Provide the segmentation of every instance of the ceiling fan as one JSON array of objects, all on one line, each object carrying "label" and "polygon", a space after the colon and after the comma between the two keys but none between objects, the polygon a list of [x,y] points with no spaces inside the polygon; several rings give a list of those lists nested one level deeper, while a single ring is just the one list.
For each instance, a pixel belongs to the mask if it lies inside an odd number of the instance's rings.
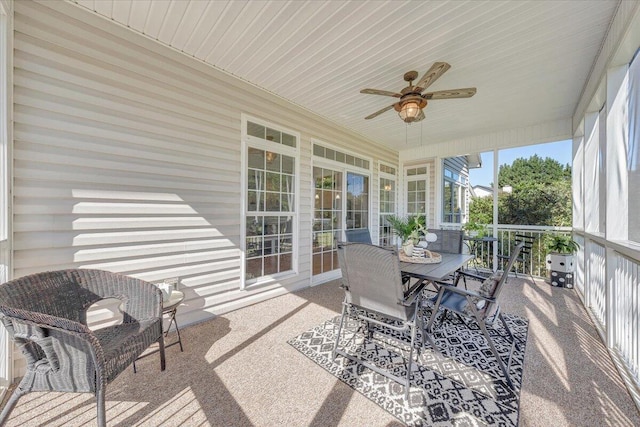
[{"label": "ceiling fan", "polygon": [[477,92],[475,87],[438,91],[423,93],[424,91],[448,70],[451,66],[445,62],[435,62],[431,67],[414,86],[413,82],[418,76],[418,72],[414,71],[410,71],[404,74],[404,80],[410,84],[398,93],[389,91],[374,89],[363,89],[360,93],[388,96],[399,98],[399,101],[376,112],[364,118],[371,119],[393,108],[398,112],[400,117],[407,123],[419,121],[425,118],[424,114],[422,110],[427,104],[428,100],[448,99],[459,98],[468,98],[473,96]]}]

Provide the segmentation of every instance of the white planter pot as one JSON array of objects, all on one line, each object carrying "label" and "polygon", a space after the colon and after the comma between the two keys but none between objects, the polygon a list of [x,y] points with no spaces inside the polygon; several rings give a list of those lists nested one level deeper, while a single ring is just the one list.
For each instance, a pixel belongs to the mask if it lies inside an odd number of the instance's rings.
[{"label": "white planter pot", "polygon": [[407,256],[411,257],[413,253],[414,246],[412,241],[407,241],[409,242],[404,242],[402,245],[402,249]]},{"label": "white planter pot", "polygon": [[575,254],[563,254],[551,253],[546,256],[546,269],[548,270],[565,273],[571,272],[575,271]]}]

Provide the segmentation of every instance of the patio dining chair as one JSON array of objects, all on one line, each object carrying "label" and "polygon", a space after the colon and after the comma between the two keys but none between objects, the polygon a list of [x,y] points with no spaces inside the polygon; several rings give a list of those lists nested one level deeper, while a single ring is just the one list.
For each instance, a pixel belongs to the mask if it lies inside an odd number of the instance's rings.
[{"label": "patio dining chair", "polygon": [[[340,322],[333,351],[333,359],[340,355],[358,363],[405,386],[405,397],[408,401],[415,343],[420,320],[417,314],[421,304],[422,292],[418,289],[405,296],[397,253],[377,246],[354,243],[355,244],[343,243],[338,246],[338,254],[345,294]],[[366,336],[370,339],[374,338],[371,326],[376,325],[397,332],[410,334],[410,347],[406,370],[406,377],[402,378],[368,360],[346,351],[346,343],[341,349],[341,335],[348,317],[357,320],[366,330]]]},{"label": "patio dining chair", "polygon": [[[428,231],[438,236],[434,242],[429,243],[427,249],[440,253],[447,253],[460,254],[463,252],[464,232],[461,230],[448,230],[437,229]],[[464,271],[464,266],[462,266],[449,277],[446,281],[455,283],[457,285],[460,278],[464,281],[465,290],[467,287],[466,278],[458,274],[459,272]]]},{"label": "patio dining chair", "polygon": [[[74,269],[33,274],[0,285],[0,319],[27,360],[26,373],[14,391],[0,415],[0,425],[4,425],[20,396],[30,392],[92,392],[97,398],[97,424],[101,427],[106,425],[105,397],[106,385],[110,383],[153,343],[159,343],[161,370],[165,370],[165,360],[162,324],[162,293],[156,286],[145,281],[106,271],[85,269]],[[109,298],[121,299],[122,323],[95,330],[88,329],[87,321],[87,310],[96,302]]]},{"label": "patio dining chair", "polygon": [[[514,388],[509,372],[513,351],[517,343],[515,338],[504,318],[498,303],[498,298],[505,283],[509,273],[525,244],[524,242],[520,242],[511,250],[511,256],[504,271],[496,273],[485,279],[477,293],[441,283],[438,295],[430,300],[433,305],[432,313],[426,327],[430,343],[436,348],[432,337],[434,324],[437,317],[441,316],[440,326],[456,318],[469,327],[469,321],[477,323],[510,387]],[[492,326],[498,318],[506,330],[510,345],[506,365],[497,350],[486,326]],[[477,280],[478,276],[463,271],[460,275],[467,275]]]},{"label": "patio dining chair", "polygon": [[[522,272],[529,275],[533,283],[535,283],[531,270],[531,260],[533,248],[533,244],[535,240],[534,236],[519,234],[515,234],[515,243],[517,244],[521,242],[523,243],[522,249],[519,255],[515,260],[521,267]],[[498,260],[502,263],[502,265],[510,259],[511,255],[507,254],[508,255],[497,255]],[[517,278],[518,272],[517,267],[514,273]]]},{"label": "patio dining chair", "polygon": [[365,229],[351,229],[345,230],[345,236],[347,242],[355,243],[359,243],[372,244],[372,241],[370,233],[368,229],[364,228]]}]

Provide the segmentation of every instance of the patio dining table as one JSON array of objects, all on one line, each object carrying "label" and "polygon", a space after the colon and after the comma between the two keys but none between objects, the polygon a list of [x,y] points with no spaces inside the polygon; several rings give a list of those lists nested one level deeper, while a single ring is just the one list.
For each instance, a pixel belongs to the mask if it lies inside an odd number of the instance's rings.
[{"label": "patio dining table", "polygon": [[413,284],[409,285],[406,294],[410,294],[414,292],[418,289],[422,289],[430,283],[434,284],[439,281],[443,281],[450,275],[474,258],[474,256],[470,254],[441,253],[442,261],[437,263],[424,263],[400,262],[400,268],[403,275],[418,280]]}]

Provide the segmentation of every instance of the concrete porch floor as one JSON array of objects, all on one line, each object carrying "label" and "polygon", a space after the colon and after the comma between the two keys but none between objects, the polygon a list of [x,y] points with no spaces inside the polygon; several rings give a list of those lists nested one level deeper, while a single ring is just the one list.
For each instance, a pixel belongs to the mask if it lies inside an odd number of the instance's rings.
[{"label": "concrete porch floor", "polygon": [[[287,340],[339,313],[343,293],[335,281],[273,299],[183,329],[184,354],[175,346],[167,350],[167,370],[160,373],[158,356],[152,356],[137,362],[138,374],[128,369],[107,388],[107,419],[109,425],[188,426],[402,426],[397,419],[317,366],[309,359],[287,344]],[[529,318],[530,323],[520,407],[520,426],[640,426],[640,415],[576,293],[572,290],[553,288],[542,282],[514,278],[509,281],[502,296],[503,311]],[[95,424],[95,399],[89,394],[33,393],[22,397],[9,422],[8,426],[81,426]]]}]

